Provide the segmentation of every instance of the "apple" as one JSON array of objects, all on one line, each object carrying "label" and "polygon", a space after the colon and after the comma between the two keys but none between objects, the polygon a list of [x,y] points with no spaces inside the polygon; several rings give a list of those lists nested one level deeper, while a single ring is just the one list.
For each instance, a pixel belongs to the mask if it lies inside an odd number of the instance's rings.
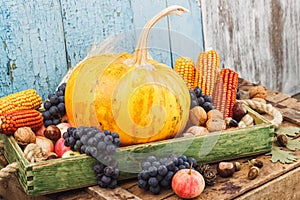
[{"label": "apple", "polygon": [[180,197],[186,199],[194,198],[200,195],[203,191],[205,187],[205,182],[203,176],[197,171],[190,168],[191,169],[182,169],[177,172],[176,173],[173,177],[172,182],[172,188],[175,193]]},{"label": "apple", "polygon": [[62,123],[61,123],[55,126],[57,126],[60,130],[62,136],[66,131],[67,133],[67,129],[70,127],[71,127],[73,126],[69,123],[64,122]]},{"label": "apple", "polygon": [[56,141],[55,146],[55,152],[58,156],[60,159],[64,153],[69,150],[70,150],[70,147],[66,147],[64,144],[64,140],[65,142],[64,138],[61,137],[61,138]]},{"label": "apple", "polygon": [[40,146],[42,149],[44,153],[53,152],[54,152],[54,146],[53,142],[49,139],[43,136],[36,136],[36,144]]},{"label": "apple", "polygon": [[72,157],[75,156],[80,155],[80,153],[76,151],[69,150],[65,152],[64,152],[62,156],[62,158]]}]

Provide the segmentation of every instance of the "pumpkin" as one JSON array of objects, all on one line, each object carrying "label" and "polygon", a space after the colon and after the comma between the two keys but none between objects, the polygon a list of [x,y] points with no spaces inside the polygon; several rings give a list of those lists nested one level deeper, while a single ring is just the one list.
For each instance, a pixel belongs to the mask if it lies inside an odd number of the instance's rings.
[{"label": "pumpkin", "polygon": [[99,54],[84,60],[75,68],[67,82],[65,96],[66,111],[70,124],[75,127],[84,126],[95,126],[100,128],[118,132],[121,140],[122,146],[149,142],[171,138],[182,132],[188,120],[190,103],[189,91],[185,83],[179,75],[170,67],[149,58],[147,48],[148,35],[150,30],[161,18],[170,14],[175,14],[180,15],[188,10],[180,6],[170,6],[153,17],[145,26],[141,34],[135,51],[133,55],[128,53],[112,54]]}]

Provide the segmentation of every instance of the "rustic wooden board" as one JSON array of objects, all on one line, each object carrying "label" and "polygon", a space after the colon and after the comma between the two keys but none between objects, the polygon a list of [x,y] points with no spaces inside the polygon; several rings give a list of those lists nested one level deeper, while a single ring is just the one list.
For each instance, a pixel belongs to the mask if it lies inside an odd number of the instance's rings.
[{"label": "rustic wooden board", "polygon": [[203,15],[203,25],[205,48],[214,48],[220,53],[222,62],[226,67],[230,67],[236,70],[240,76],[252,82],[262,84],[270,89],[274,89],[291,95],[300,92],[300,57],[299,52],[300,44],[299,25],[300,20],[299,15],[300,5],[300,1],[292,1],[287,4],[285,0],[261,1],[246,1],[200,0]]}]

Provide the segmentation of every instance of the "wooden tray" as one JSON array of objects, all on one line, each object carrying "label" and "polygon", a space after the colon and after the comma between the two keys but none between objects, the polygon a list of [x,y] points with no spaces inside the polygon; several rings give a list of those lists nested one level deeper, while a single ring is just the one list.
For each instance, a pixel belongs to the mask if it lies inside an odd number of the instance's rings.
[{"label": "wooden tray", "polygon": [[[260,154],[270,151],[272,146],[272,140],[274,133],[274,126],[263,117],[251,109],[247,109],[254,119],[256,125],[249,127],[210,133],[204,136],[191,137],[187,138],[177,138],[156,142],[119,148],[115,156],[118,161],[121,174],[120,179],[127,179],[135,177],[137,173],[141,170],[140,165],[148,155],[155,155],[159,157],[167,156],[172,153],[183,154],[189,157],[193,157],[202,162],[213,162]],[[17,161],[19,164],[19,169],[17,176],[25,192],[29,195],[40,195],[89,186],[98,184],[94,175],[93,166],[98,161],[93,158],[84,154],[75,157],[63,158],[35,163],[29,163],[24,157],[21,149],[12,136],[8,137],[0,133],[0,139],[5,140],[4,154],[9,163]]]}]

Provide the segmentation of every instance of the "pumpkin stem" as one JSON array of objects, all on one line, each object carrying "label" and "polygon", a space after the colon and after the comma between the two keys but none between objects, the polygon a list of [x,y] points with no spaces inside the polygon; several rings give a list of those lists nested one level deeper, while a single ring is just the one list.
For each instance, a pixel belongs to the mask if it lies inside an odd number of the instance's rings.
[{"label": "pumpkin stem", "polygon": [[141,66],[146,64],[147,63],[148,53],[147,46],[149,33],[151,29],[159,20],[168,15],[173,14],[180,16],[185,12],[189,12],[189,10],[188,10],[183,7],[177,5],[173,5],[168,7],[161,11],[148,21],[144,27],[140,35],[139,40],[132,59],[131,62],[132,65]]}]

